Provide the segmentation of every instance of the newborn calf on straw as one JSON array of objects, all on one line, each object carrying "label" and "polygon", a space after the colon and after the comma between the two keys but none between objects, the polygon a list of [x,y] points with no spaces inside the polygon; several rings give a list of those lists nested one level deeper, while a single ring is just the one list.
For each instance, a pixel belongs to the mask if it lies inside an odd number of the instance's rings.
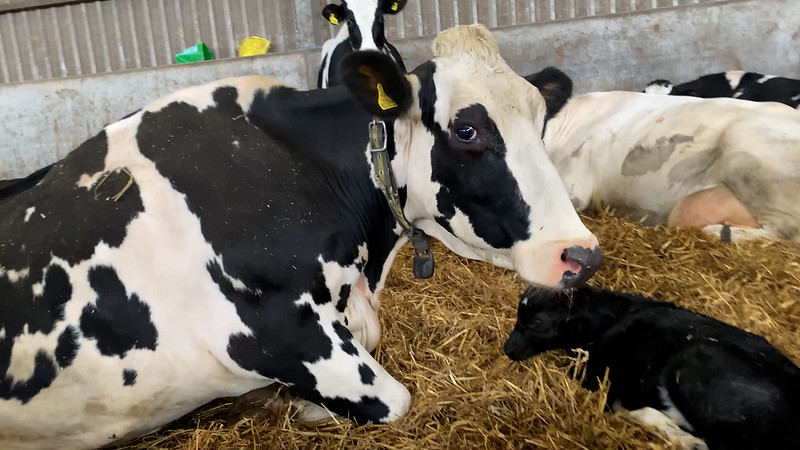
[{"label": "newborn calf on straw", "polygon": [[[642,297],[589,287],[583,287],[570,291],[553,291],[530,289],[523,294],[518,312],[518,320],[504,348],[510,359],[519,361],[548,350],[582,348],[589,351],[585,387],[595,390],[608,367],[610,383],[608,401],[614,409],[627,408],[632,419],[656,426],[683,448],[800,449],[797,428],[800,424],[800,368],[761,337],[671,304]],[[705,439],[704,443],[687,432]]]}]

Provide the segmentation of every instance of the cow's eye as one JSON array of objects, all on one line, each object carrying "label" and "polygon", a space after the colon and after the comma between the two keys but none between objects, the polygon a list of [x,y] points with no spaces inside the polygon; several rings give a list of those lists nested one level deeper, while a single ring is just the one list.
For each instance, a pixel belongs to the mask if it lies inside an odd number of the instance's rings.
[{"label": "cow's eye", "polygon": [[475,141],[477,138],[477,131],[474,127],[470,126],[460,126],[456,131],[456,136],[460,141],[468,143]]}]

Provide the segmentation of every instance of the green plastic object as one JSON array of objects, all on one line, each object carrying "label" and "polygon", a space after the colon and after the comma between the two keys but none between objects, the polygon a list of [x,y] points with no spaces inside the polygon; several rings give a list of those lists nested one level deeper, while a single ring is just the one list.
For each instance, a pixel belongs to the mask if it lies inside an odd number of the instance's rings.
[{"label": "green plastic object", "polygon": [[201,61],[212,60],[213,57],[209,49],[205,43],[201,42],[180,52],[175,55],[175,59],[177,64],[196,62]]}]

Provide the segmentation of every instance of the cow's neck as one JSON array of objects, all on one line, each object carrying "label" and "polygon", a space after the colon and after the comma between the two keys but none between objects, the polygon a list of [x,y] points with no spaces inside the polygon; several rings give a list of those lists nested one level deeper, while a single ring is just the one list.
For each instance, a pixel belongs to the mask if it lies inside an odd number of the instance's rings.
[{"label": "cow's neck", "polygon": [[[369,291],[376,293],[380,290],[397,249],[404,241],[386,201],[371,175],[372,169],[368,147],[368,125],[372,119],[342,86],[328,89],[308,91],[298,91],[287,88],[274,89],[266,96],[255,101],[248,114],[250,121],[294,151],[307,153],[311,158],[324,166],[326,186],[336,193],[347,207],[343,209],[339,222],[350,225],[340,244],[357,246],[367,242],[369,260],[363,270],[368,282]],[[387,122],[388,152],[393,161],[399,186],[403,186],[405,170],[395,164],[394,123]]]}]

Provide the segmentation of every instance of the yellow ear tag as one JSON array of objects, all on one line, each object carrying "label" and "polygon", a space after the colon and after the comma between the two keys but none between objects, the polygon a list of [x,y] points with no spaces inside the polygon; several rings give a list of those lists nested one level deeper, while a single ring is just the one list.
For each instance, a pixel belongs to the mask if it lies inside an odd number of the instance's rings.
[{"label": "yellow ear tag", "polygon": [[336,18],[334,14],[330,14],[329,16],[329,20],[331,24],[335,25],[335,26],[339,24],[339,22],[337,18]]},{"label": "yellow ear tag", "polygon": [[397,2],[394,2],[390,8],[391,10],[396,12],[398,10],[399,6]]},{"label": "yellow ear tag", "polygon": [[377,83],[378,99],[378,104],[381,109],[385,111],[394,108],[398,106],[394,100],[386,94],[383,87],[381,83]]}]

